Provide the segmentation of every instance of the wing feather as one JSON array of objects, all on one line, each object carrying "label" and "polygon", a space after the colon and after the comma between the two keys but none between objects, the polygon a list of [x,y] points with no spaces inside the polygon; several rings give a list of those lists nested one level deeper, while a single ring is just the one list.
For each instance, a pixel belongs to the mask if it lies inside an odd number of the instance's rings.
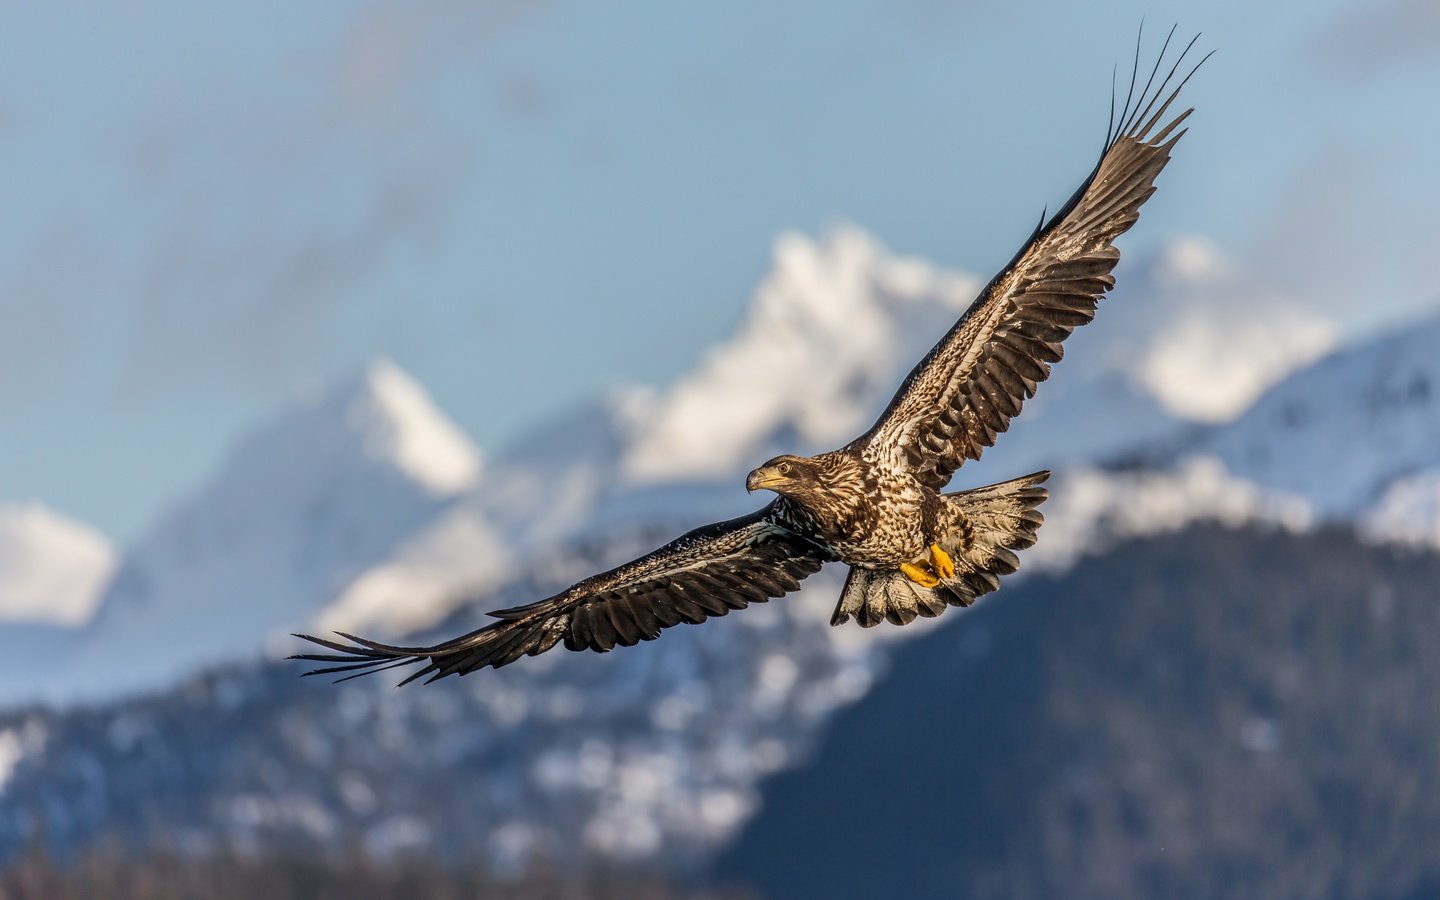
[{"label": "wing feather", "polygon": [[1138,220],[1140,206],[1155,192],[1154,182],[1184,131],[1178,128],[1191,112],[1188,108],[1154,131],[1199,63],[1170,91],[1169,86],[1194,41],[1190,42],[1152,92],[1170,38],[1138,96],[1133,92],[1138,78],[1138,51],[1129,94],[1095,169],[1065,205],[1038,229],[1005,269],[992,280],[946,336],[916,365],[876,424],[850,446],[871,462],[883,462],[909,471],[930,488],[942,489],[965,460],[977,459],[1002,434],[1063,355],[1063,340],[1094,317],[1099,299],[1114,286],[1113,270],[1121,256],[1112,242]]},{"label": "wing feather", "polygon": [[604,651],[657,638],[662,629],[684,622],[695,624],[798,589],[800,582],[832,557],[822,547],[797,535],[778,517],[775,504],[748,516],[697,529],[638,559],[575,584],[559,594],[537,602],[491,613],[498,621],[462,637],[430,647],[397,647],[342,633],[343,641],[298,635],[332,652],[299,655],[294,658],[334,664],[306,674],[343,674],[348,678],[405,664],[423,664],[401,684],[426,675],[430,681],[488,666],[501,667],[524,656],[543,653],[562,641],[568,649]]}]

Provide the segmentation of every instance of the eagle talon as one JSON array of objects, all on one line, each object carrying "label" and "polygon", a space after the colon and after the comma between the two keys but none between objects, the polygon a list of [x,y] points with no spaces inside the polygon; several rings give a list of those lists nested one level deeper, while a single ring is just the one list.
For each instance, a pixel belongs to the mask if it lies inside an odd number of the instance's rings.
[{"label": "eagle talon", "polygon": [[929,548],[931,567],[940,580],[949,581],[955,577],[955,568],[953,560],[950,555],[937,544],[932,543]]},{"label": "eagle talon", "polygon": [[900,571],[909,579],[924,588],[934,588],[940,583],[940,579],[926,567],[906,562],[901,564]]}]

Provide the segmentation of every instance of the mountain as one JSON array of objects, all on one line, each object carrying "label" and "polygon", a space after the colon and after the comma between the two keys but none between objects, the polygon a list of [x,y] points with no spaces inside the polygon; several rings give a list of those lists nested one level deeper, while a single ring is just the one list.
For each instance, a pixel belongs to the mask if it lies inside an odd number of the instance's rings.
[{"label": "mountain", "polygon": [[[1220,429],[1204,430],[1167,414],[1121,365],[1100,328],[1077,332],[1058,371],[996,450],[962,471],[958,487],[1057,466],[1040,543],[1023,555],[1023,572],[976,610],[900,628],[829,628],[842,570],[833,566],[794,596],[612,655],[558,653],[426,689],[395,691],[384,677],[335,686],[297,678],[294,664],[265,665],[263,656],[296,649],[288,630],[341,628],[428,642],[479,626],[483,610],[532,600],[653,547],[681,530],[759,506],[741,487],[744,470],[778,450],[826,450],[866,427],[906,372],[968,302],[975,280],[893,255],[861,233],[842,229],[817,242],[791,235],[777,243],[774,265],[735,332],[668,388],[613,390],[562,414],[485,460],[398,367],[382,362],[293,406],[240,441],[214,475],[129,550],[98,617],[81,633],[2,632],[26,652],[0,656],[0,683],[11,703],[45,697],[70,701],[63,711],[33,708],[0,715],[0,853],[22,847],[40,828],[60,850],[112,839],[196,850],[281,848],[306,854],[360,847],[373,854],[477,854],[503,870],[555,863],[700,868],[755,815],[767,777],[804,764],[841,709],[866,697],[896,651],[1033,589],[1101,558],[1117,583],[1134,560],[1134,537],[1174,534],[1174,547],[1197,542],[1194,561],[1172,553],[1152,577],[1195,580],[1198,590],[1240,590],[1207,567],[1243,569],[1249,557],[1204,556],[1210,520],[1239,529],[1299,567],[1306,552],[1331,553],[1304,483],[1289,491],[1237,478]],[[1392,518],[1426,514],[1425,493],[1409,489],[1389,445],[1379,444],[1352,461],[1371,472]]]},{"label": "mountain", "polygon": [[[526,549],[587,538],[611,528],[651,525],[688,527],[754,509],[759,503],[739,490],[746,470],[780,452],[813,453],[835,448],[865,430],[878,416],[906,374],[966,309],[979,287],[977,279],[894,254],[859,229],[838,227],[817,241],[794,233],[777,238],[771,266],[734,331],[714,346],[696,366],[666,387],[621,389],[558,416],[492,457],[489,478],[466,502],[476,520],[489,521],[511,538],[522,560]],[[968,483],[1007,478],[1049,465],[1099,460],[1173,435],[1184,426],[1109,363],[1105,343],[1082,330],[1069,344],[1060,376],[1032,401],[1005,440],[1003,458],[969,465],[962,478]]]},{"label": "mountain", "polygon": [[[1368,546],[1341,529],[1306,531],[1199,524],[1157,537],[1117,542],[1060,576],[1033,577],[925,627],[832,630],[823,624],[838,581],[613,655],[560,654],[438,685],[397,690],[381,678],[336,685],[298,679],[288,664],[245,664],[213,672],[141,699],[56,712],[39,709],[0,716],[0,855],[16,852],[41,832],[57,854],[110,841],[128,847],[314,857],[362,851],[377,858],[427,853],[503,871],[637,867],[695,875],[739,835],[717,871],[780,896],[874,896],[886,884],[899,896],[1424,896],[1433,883],[1437,787],[1430,759],[1440,675],[1426,641],[1440,623],[1433,599],[1440,555]],[[635,548],[615,546],[607,557],[555,556],[551,569],[495,598],[558,586],[572,569],[601,566]],[[483,618],[470,609],[441,624],[440,633],[472,626]]]},{"label": "mountain", "polygon": [[[5,802],[16,830],[0,834],[0,847],[23,843],[28,811],[42,811],[53,840],[70,847],[166,822],[166,835],[203,846],[331,847],[354,839],[377,852],[486,848],[498,866],[580,856],[617,863],[666,857],[676,867],[698,865],[737,830],[757,805],[760,778],[803,759],[833,711],[861,697],[883,670],[890,645],[926,633],[935,623],[863,631],[827,625],[843,572],[830,570],[793,597],[611,656],[554,654],[436,690],[395,692],[384,678],[333,686],[296,679],[296,666],[256,667],[267,638],[300,625],[373,629],[426,641],[478,626],[479,610],[523,602],[651,548],[680,530],[758,506],[741,488],[744,471],[770,452],[825,449],[862,430],[973,293],[975,281],[893,256],[860,233],[842,230],[819,242],[786,237],[747,317],[693,372],[666,389],[611,392],[559,417],[484,463],[401,372],[384,363],[287,411],[243,440],[211,479],[130,552],[81,653],[67,655],[66,671],[6,672],[9,685],[92,701],[67,713],[20,713],[0,725],[15,750]],[[1057,493],[1043,544],[1027,556],[1026,569],[1062,569],[1107,539],[1139,530],[1181,528],[1196,517],[1293,520],[1294,510],[1200,465],[1173,474],[1104,472],[1080,466],[1181,427],[1103,361],[1102,344],[1077,341],[1047,395],[1065,403],[1031,404],[999,456],[966,470],[967,483],[1066,462],[1075,469]],[[695,447],[687,444],[689,429],[734,418]],[[184,787],[174,786],[174,759],[187,759]],[[69,780],[95,762],[102,777]]]},{"label": "mountain", "polygon": [[[278,849],[311,855],[356,846],[380,856],[421,851],[491,863],[503,871],[531,865],[624,864],[664,857],[673,868],[693,867],[733,832],[758,802],[754,786],[763,775],[800,759],[832,710],[864,693],[877,675],[883,641],[824,625],[840,581],[833,571],[811,591],[693,628],[674,628],[661,640],[609,655],[556,653],[431,689],[396,691],[390,678],[365,679],[338,685],[299,677],[295,663],[235,665],[140,698],[55,712],[37,708],[0,717],[0,857],[20,849],[40,827],[56,852],[107,841],[175,849]],[[652,533],[614,539],[602,555],[555,553],[548,564],[488,600],[500,604],[564,586],[576,571],[605,567],[657,539]],[[474,627],[485,617],[468,607],[439,625],[436,635]]]},{"label": "mountain", "polygon": [[900,376],[919,359],[970,303],[979,287],[977,280],[891,255],[868,236],[854,229],[840,229],[819,243],[791,233],[776,240],[772,269],[759,286],[736,332],[710,351],[700,365],[633,413],[622,470],[639,481],[675,480],[677,476],[728,477],[788,448],[830,449],[863,432],[896,388]]},{"label": "mountain", "polygon": [[[661,393],[633,397],[623,471],[636,482],[658,481],[679,475],[731,477],[780,452],[816,452],[836,448],[864,431],[879,415],[907,373],[949,329],[982,287],[978,279],[939,269],[921,260],[894,256],[868,234],[841,227],[818,242],[791,233],[776,241],[772,271],[761,283],[741,325],[692,372]],[[1096,329],[1083,329],[1068,341],[1059,377],[1032,400],[1005,439],[1004,473],[1021,474],[1054,462],[1099,459],[1169,434],[1180,424],[1109,360],[1107,335]]]},{"label": "mountain", "polygon": [[[973,299],[977,280],[893,254],[859,230],[842,228],[817,241],[790,234],[776,241],[773,264],[739,325],[692,370],[666,388],[615,390],[554,418],[480,465],[478,453],[410,378],[388,361],[299,402],[242,439],[212,476],[130,549],[74,661],[61,675],[19,669],[1,680],[0,698],[91,699],[157,687],[204,666],[289,646],[283,635],[296,629],[358,630],[396,638],[438,622],[470,598],[492,591],[570,547],[642,530],[663,537],[758,506],[742,489],[744,471],[781,450],[814,452],[840,445],[873,422],[905,374]],[[1104,344],[1082,331],[1070,344],[1060,377],[1032,402],[1005,442],[1005,455],[966,468],[965,483],[999,480],[1047,466],[1095,461],[1175,433],[1182,425],[1106,361]]]},{"label": "mountain", "polygon": [[[441,685],[396,691],[384,676],[337,685],[297,677],[296,664],[235,663],[125,701],[90,704],[59,713],[37,708],[0,717],[0,748],[10,748],[0,796],[0,856],[24,846],[38,822],[59,851],[123,836],[143,844],[198,849],[282,848],[319,853],[357,844],[378,855],[423,851],[450,855],[484,853],[487,863],[507,870],[545,864],[654,864],[685,871],[703,865],[758,809],[762,778],[804,762],[835,712],[863,697],[883,674],[893,648],[970,614],[958,611],[900,628],[832,628],[827,624],[844,571],[832,566],[795,594],[695,628],[673,628],[660,640],[608,655],[556,653]],[[1025,554],[1025,573],[1058,572],[1135,534],[1187,531],[1197,521],[1268,523],[1299,531],[1308,525],[1306,505],[1236,482],[1215,464],[1192,463],[1173,473],[1076,470],[1058,476],[1042,543]],[[652,527],[612,529],[583,543],[553,547],[516,575],[413,638],[427,642],[477,627],[487,620],[481,611],[556,591],[573,580],[638,554],[672,533]],[[464,511],[452,504],[429,526],[433,534]],[[1024,575],[984,604],[1004,603]]]},{"label": "mountain", "polygon": [[[1285,378],[1236,419],[1210,433],[1190,451],[1214,455],[1237,477],[1307,498],[1322,516],[1340,519],[1363,517],[1378,502],[1393,510],[1400,501],[1385,496],[1388,489],[1428,472],[1440,472],[1440,353],[1440,316],[1409,324],[1399,331],[1348,346]],[[1399,487],[1403,496],[1411,493],[1409,488]]]},{"label": "mountain", "polygon": [[421,387],[389,362],[377,362],[343,383],[305,398],[240,441],[210,479],[129,549],[96,615],[62,669],[3,679],[5,693],[13,698],[29,694],[54,698],[103,697],[161,686],[198,667],[257,655],[270,638],[309,624],[343,587],[401,544],[420,526],[433,520],[480,477],[480,459],[463,434],[432,405]]},{"label": "mountain", "polygon": [[[492,458],[487,482],[461,504],[472,522],[487,522],[510,538],[515,570],[558,544],[592,539],[614,529],[646,527],[675,531],[746,512],[763,502],[741,491],[745,471],[780,452],[814,453],[838,447],[866,429],[881,412],[904,377],[974,298],[978,280],[894,254],[857,228],[837,228],[818,241],[791,233],[776,240],[772,265],[737,327],[688,372],[664,388],[634,388],[615,392],[558,417]],[[1103,460],[1175,436],[1186,427],[1110,363],[1106,343],[1083,330],[1071,340],[1058,378],[1030,403],[1004,441],[1004,453],[967,466],[959,480],[966,485],[1001,480],[1048,466],[1076,465]]]},{"label": "mountain", "polygon": [[1430,897],[1440,895],[1440,775],[1432,756],[1440,736],[1440,657],[1431,648],[1440,627],[1440,554],[1366,545],[1341,528],[1306,533],[1204,526],[1123,544],[1058,578],[1033,578],[894,652],[889,676],[833,720],[813,761],[765,781],[761,809],[714,868],[727,883],[745,882],[774,899],[819,897],[989,898]]},{"label": "mountain", "polygon": [[62,516],[38,503],[19,505],[0,504],[0,624],[45,623],[73,628],[89,621],[115,568],[117,552],[105,537],[95,529]]}]

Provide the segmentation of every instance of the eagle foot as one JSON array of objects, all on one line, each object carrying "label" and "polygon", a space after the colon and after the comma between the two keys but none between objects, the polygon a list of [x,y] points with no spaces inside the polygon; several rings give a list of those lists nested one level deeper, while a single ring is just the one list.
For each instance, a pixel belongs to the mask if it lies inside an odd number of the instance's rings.
[{"label": "eagle foot", "polygon": [[900,571],[909,579],[924,588],[934,588],[940,583],[940,579],[925,566],[908,563],[900,564]]},{"label": "eagle foot", "polygon": [[932,543],[929,548],[931,567],[940,580],[947,581],[953,580],[955,576],[955,568],[953,560],[950,555],[937,544]]}]

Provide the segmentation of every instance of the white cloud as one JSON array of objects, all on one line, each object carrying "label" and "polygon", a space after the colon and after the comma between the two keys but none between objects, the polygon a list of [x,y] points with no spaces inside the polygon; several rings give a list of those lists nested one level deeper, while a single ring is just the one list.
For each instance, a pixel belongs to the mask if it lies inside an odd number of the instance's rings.
[{"label": "white cloud", "polygon": [[1200,238],[1188,237],[1174,240],[1143,262],[1128,282],[1122,275],[1126,304],[1145,305],[1139,336],[1130,339],[1135,352],[1127,370],[1171,412],[1194,420],[1224,421],[1240,413],[1274,382],[1335,347],[1337,331],[1331,320],[1262,285],[1260,277],[1245,265],[1231,259],[1213,243]]},{"label": "white cloud", "polygon": [[91,618],[115,569],[118,554],[104,535],[89,526],[65,518],[38,504],[0,505],[0,622],[40,622],[72,626],[82,625]]},{"label": "white cloud", "polygon": [[1321,356],[1335,345],[1336,333],[1332,324],[1291,307],[1281,305],[1272,307],[1259,306],[1246,317],[1225,316],[1199,308],[1191,309],[1167,332],[1159,335],[1141,363],[1140,380],[1169,410],[1187,418],[1204,421],[1226,421],[1241,412],[1268,387],[1298,367]]}]

